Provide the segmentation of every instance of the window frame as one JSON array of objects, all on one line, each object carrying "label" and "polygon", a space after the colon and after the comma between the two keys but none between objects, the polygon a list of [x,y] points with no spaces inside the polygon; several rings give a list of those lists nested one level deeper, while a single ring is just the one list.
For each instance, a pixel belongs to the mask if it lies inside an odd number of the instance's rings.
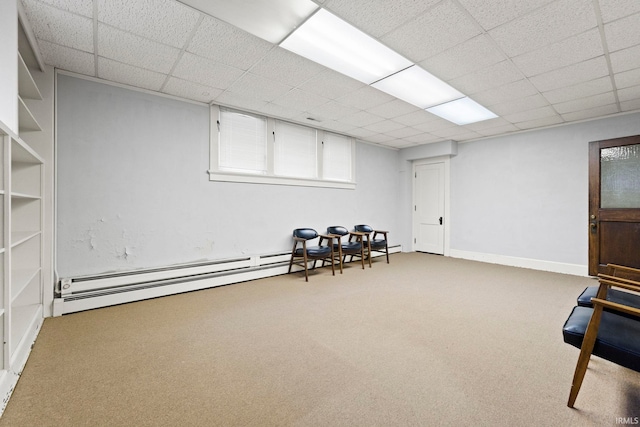
[{"label": "window frame", "polygon": [[[356,172],[356,146],[355,139],[347,136],[351,144],[351,181],[323,179],[323,141],[325,132],[338,135],[345,136],[341,134],[307,126],[301,124],[259,115],[248,112],[245,114],[265,117],[267,121],[266,131],[267,149],[267,174],[248,173],[225,171],[219,169],[219,131],[218,122],[220,118],[220,107],[216,105],[210,105],[210,163],[208,172],[210,181],[248,183],[280,185],[350,189],[356,189]],[[316,131],[316,156],[317,178],[306,178],[279,176],[274,174],[274,137],[278,138],[275,132],[277,121],[298,126],[307,127]],[[225,109],[245,113],[244,111],[231,108],[221,107]]]}]

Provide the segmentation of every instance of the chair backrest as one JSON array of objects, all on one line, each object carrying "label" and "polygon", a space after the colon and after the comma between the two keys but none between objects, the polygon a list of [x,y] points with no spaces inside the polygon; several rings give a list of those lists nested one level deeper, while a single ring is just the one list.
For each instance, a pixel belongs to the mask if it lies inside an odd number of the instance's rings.
[{"label": "chair backrest", "polygon": [[348,234],[349,234],[349,232],[345,227],[339,226],[331,226],[327,228],[327,233],[337,235],[344,236]]},{"label": "chair backrest", "polygon": [[370,233],[374,231],[373,228],[368,225],[357,225],[354,227],[355,231],[360,232]]},{"label": "chair backrest", "polygon": [[309,228],[301,228],[297,229],[294,229],[293,234],[294,237],[301,238],[307,240],[313,239],[317,237],[318,237],[318,233],[313,229]]}]

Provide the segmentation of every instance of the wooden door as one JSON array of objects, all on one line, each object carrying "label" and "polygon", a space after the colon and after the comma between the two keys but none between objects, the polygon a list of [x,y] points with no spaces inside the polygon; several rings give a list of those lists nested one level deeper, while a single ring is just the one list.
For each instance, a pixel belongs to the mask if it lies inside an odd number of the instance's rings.
[{"label": "wooden door", "polygon": [[443,161],[438,163],[415,165],[414,182],[414,250],[436,254],[444,255],[444,174],[445,169]]},{"label": "wooden door", "polygon": [[640,268],[640,135],[609,140],[591,142],[589,158],[589,274],[606,273],[606,264],[610,263]]}]

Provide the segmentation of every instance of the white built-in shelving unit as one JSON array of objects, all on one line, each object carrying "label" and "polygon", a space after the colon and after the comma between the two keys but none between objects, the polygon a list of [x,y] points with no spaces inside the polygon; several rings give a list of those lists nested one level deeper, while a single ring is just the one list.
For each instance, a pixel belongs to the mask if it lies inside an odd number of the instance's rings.
[{"label": "white built-in shelving unit", "polygon": [[33,56],[33,52],[22,52],[29,44],[20,38],[24,36],[24,31],[19,23],[19,47],[17,53],[18,97],[17,101],[18,117],[18,129],[12,129],[0,120],[0,290],[0,333],[2,340],[0,359],[0,413],[4,408],[30,353],[32,345],[43,322],[43,216],[44,160],[29,144],[29,136],[42,130],[29,106],[43,99],[29,67],[22,58],[26,55]]}]

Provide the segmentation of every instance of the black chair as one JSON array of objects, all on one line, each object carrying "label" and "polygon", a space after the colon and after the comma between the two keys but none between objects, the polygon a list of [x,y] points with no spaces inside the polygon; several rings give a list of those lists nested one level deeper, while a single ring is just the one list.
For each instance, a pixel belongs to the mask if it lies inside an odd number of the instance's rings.
[{"label": "black chair", "polygon": [[[386,262],[389,263],[388,241],[387,240],[388,231],[375,230],[368,225],[356,225],[354,228],[356,232],[366,233],[367,246],[369,259],[371,259],[371,253],[375,252],[386,253]],[[382,238],[378,238],[378,234],[382,236]],[[373,236],[370,234],[373,233]]]},{"label": "black chair", "polygon": [[[323,267],[327,261],[331,264],[332,274],[335,275],[334,260],[333,241],[334,237],[327,235],[319,235],[314,229],[308,228],[300,228],[293,231],[293,236],[294,242],[289,267],[288,273],[290,273],[294,263],[298,265],[304,265],[305,279],[308,283],[308,262],[313,260],[313,269],[315,269],[317,260],[322,260]],[[317,246],[308,246],[307,241],[320,237],[319,242]],[[324,240],[327,240],[327,244],[323,246],[322,244]],[[302,261],[293,261],[297,258],[302,258]]]},{"label": "black chair", "polygon": [[581,350],[575,370],[569,398],[567,405],[573,407],[585,375],[591,354],[595,355],[624,367],[640,372],[640,309],[613,302],[606,299],[612,287],[619,287],[635,291],[640,291],[640,287],[609,280],[601,279],[596,298],[591,299],[592,307],[575,306],[563,327],[563,334],[564,342],[574,346]]},{"label": "black chair", "polygon": [[[599,274],[598,277],[607,284],[611,282],[616,282],[617,287],[633,291],[636,287],[640,287],[640,282],[629,279],[628,277],[636,277],[640,274],[640,270],[635,268],[611,264],[607,265],[610,274]],[[640,308],[640,295],[611,288],[609,284],[607,288],[606,296],[601,296],[608,301],[625,305],[636,308]],[[577,299],[577,305],[584,307],[593,307],[591,299],[596,298],[600,286],[588,286]]]},{"label": "black chair", "polygon": [[[367,234],[355,231],[350,232],[345,227],[339,226],[331,226],[327,228],[327,234],[335,236],[337,242],[333,243],[334,249],[334,254],[339,261],[341,275],[343,271],[343,265],[346,261],[346,257],[350,255],[350,262],[353,261],[354,256],[360,257],[362,268],[365,269],[364,258],[365,260],[364,249],[364,243],[363,239]],[[341,238],[349,236],[349,241],[343,242]],[[369,265],[371,268],[371,263],[369,258]]]}]

